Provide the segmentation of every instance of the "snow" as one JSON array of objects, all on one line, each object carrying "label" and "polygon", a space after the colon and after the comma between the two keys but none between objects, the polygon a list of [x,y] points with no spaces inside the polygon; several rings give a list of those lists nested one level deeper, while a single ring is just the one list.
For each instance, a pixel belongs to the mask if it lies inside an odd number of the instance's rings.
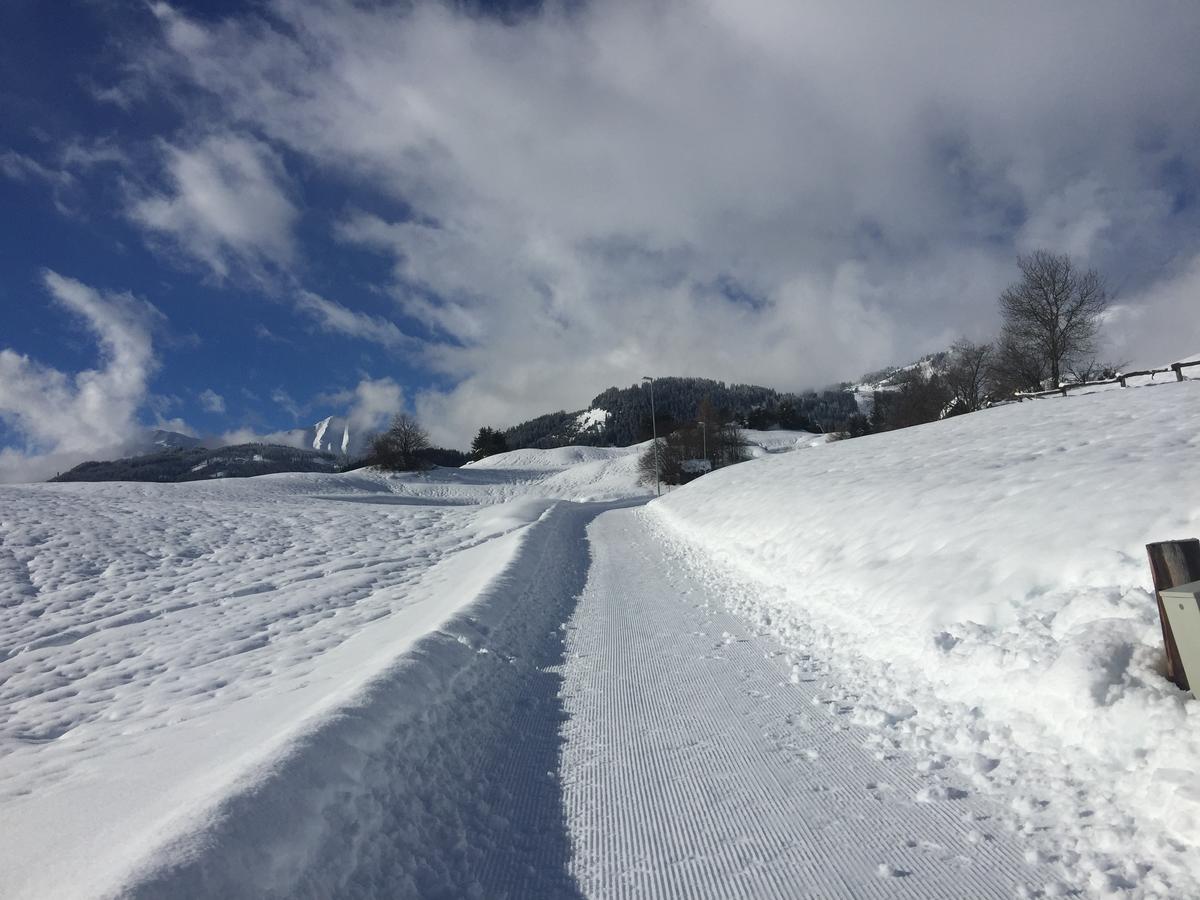
[{"label": "snow", "polygon": [[339,455],[349,455],[351,448],[351,434],[349,422],[345,418],[330,416],[316,423],[306,433],[303,443],[314,450]]},{"label": "snow", "polygon": [[[1200,534],[1200,478],[1195,477],[1200,437],[1200,383],[1182,382],[1015,404],[904,431],[841,442],[718,471],[652,504],[646,512],[740,611],[793,647],[830,661],[845,691],[859,696],[857,716],[937,766],[958,766],[984,789],[1010,795],[1027,828],[1048,828],[1053,850],[1081,885],[1095,881],[1151,897],[1170,884],[1179,896],[1200,894],[1200,863],[1189,848],[1200,821],[1200,714],[1196,703],[1162,679],[1162,645],[1143,544]],[[899,703],[917,714],[895,717]]]},{"label": "snow", "polygon": [[294,753],[306,730],[339,709],[413,645],[473,601],[514,559],[517,536],[565,497],[639,494],[631,454],[604,451],[574,470],[526,455],[534,469],[438,470],[410,475],[298,474],[173,485],[121,483],[27,485],[0,487],[0,730],[0,860],[5,896],[90,896],[131,876],[132,868],[158,856],[164,843],[196,830],[217,804],[254,781],[254,772]]},{"label": "snow", "polygon": [[741,433],[748,444],[751,458],[757,458],[767,455],[818,446],[828,441],[828,435],[795,430],[763,430],[743,429]]},{"label": "snow", "polygon": [[1200,384],[1158,384],[1015,404],[900,432],[834,443],[801,432],[750,433],[760,458],[706,475],[635,511],[650,495],[636,480],[640,447],[516,450],[461,468],[406,474],[291,474],[184,484],[71,483],[0,487],[0,896],[8,897],[179,896],[573,896],[621,893],[784,896],[799,882],[826,896],[1007,896],[1017,893],[1144,897],[1200,896],[1200,867],[1190,849],[1200,819],[1199,704],[1167,684],[1143,544],[1200,533]]},{"label": "snow", "polygon": [[611,414],[609,411],[601,408],[593,408],[584,411],[577,416],[576,421],[576,426],[577,430],[582,431],[590,429],[597,429],[603,427],[607,422]]},{"label": "snow", "polygon": [[1015,891],[1047,884],[1053,868],[1024,858],[1024,837],[1003,825],[1004,809],[970,790],[967,779],[953,770],[924,771],[900,753],[878,754],[870,727],[852,724],[853,704],[828,702],[828,688],[814,673],[820,664],[788,654],[753,622],[737,621],[683,560],[666,558],[637,509],[602,512],[588,527],[592,560],[586,584],[566,630],[562,771],[565,815],[574,850],[569,864],[585,897],[879,898],[875,883],[884,859],[890,876],[905,880],[886,897],[1011,899]]},{"label": "snow", "polygon": [[572,446],[550,449],[523,449],[494,455],[466,465],[460,471],[464,477],[507,475],[511,485],[519,485],[518,490],[538,495],[584,501],[612,500],[634,496],[649,496],[649,489],[638,484],[638,458],[650,444],[646,443],[623,448]]},{"label": "snow", "polygon": [[581,463],[606,462],[623,458],[637,451],[638,447],[616,448],[581,446],[565,446],[551,449],[522,449],[491,455],[479,461],[469,463],[463,468],[478,469],[505,469],[535,471],[562,470]]}]

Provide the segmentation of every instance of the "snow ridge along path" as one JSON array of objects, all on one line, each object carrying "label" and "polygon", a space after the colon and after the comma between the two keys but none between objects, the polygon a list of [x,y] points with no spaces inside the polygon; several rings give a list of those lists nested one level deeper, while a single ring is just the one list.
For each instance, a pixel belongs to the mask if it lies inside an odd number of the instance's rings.
[{"label": "snow ridge along path", "polygon": [[993,805],[944,772],[921,773],[902,754],[878,752],[869,730],[848,724],[851,707],[825,700],[813,671],[819,663],[790,659],[771,640],[752,634],[678,562],[669,559],[637,510],[601,514],[588,528],[593,566],[568,630],[565,694],[564,794],[574,853],[570,868],[588,897],[1008,898],[1053,879],[1044,867],[1026,865],[1018,837],[1000,827]]}]

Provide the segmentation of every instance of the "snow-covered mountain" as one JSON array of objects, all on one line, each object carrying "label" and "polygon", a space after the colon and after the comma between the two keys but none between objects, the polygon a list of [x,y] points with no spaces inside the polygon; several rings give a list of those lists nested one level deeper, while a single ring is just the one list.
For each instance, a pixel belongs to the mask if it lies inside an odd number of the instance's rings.
[{"label": "snow-covered mountain", "polygon": [[316,423],[307,430],[304,442],[305,448],[346,456],[359,449],[356,438],[361,442],[361,435],[352,435],[349,421],[343,416],[330,416]]},{"label": "snow-covered mountain", "polygon": [[331,415],[306,428],[297,428],[272,437],[273,442],[348,458],[357,456],[366,449],[367,434],[352,428],[349,419],[343,416]]},{"label": "snow-covered mountain", "polygon": [[143,444],[146,448],[143,452],[154,452],[167,449],[191,449],[204,445],[202,439],[178,432],[159,429],[146,432]]},{"label": "snow-covered mountain", "polygon": [[873,409],[876,392],[898,390],[902,381],[912,373],[918,372],[927,378],[935,374],[942,374],[946,372],[950,356],[948,350],[929,354],[910,364],[902,366],[892,366],[864,375],[858,383],[848,384],[847,389],[853,393],[860,413],[870,415]]}]

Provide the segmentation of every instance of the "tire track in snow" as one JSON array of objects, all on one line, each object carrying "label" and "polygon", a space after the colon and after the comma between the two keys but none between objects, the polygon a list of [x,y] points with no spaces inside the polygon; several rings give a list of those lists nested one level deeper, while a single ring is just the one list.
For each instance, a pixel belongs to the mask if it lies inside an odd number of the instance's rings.
[{"label": "tire track in snow", "polygon": [[588,526],[593,559],[586,587],[570,622],[565,670],[564,797],[573,846],[572,870],[587,897],[1008,898],[1026,885],[1045,884],[1050,873],[1025,864],[1017,837],[1000,831],[990,803],[963,790],[939,773],[922,776],[903,758],[879,759],[864,742],[871,732],[847,723],[849,709],[819,690],[815,682],[792,684],[789,663],[769,642],[747,636],[744,626],[705,596],[703,588],[681,569],[670,570],[650,534],[631,510],[606,512]]}]

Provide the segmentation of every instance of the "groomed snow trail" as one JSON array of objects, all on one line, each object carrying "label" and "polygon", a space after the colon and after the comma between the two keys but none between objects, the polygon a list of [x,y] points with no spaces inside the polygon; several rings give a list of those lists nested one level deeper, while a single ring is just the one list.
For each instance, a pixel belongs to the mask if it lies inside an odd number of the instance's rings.
[{"label": "groomed snow trail", "polygon": [[635,509],[604,512],[588,526],[592,568],[568,628],[564,682],[563,795],[573,851],[571,868],[582,892],[590,897],[1010,898],[1027,886],[1036,892],[1050,874],[1026,863],[1017,837],[1000,829],[989,801],[965,791],[944,773],[918,773],[911,760],[877,751],[869,731],[847,724],[850,707],[826,700],[809,661],[788,659],[769,639],[752,635],[689,572],[665,555]]}]

